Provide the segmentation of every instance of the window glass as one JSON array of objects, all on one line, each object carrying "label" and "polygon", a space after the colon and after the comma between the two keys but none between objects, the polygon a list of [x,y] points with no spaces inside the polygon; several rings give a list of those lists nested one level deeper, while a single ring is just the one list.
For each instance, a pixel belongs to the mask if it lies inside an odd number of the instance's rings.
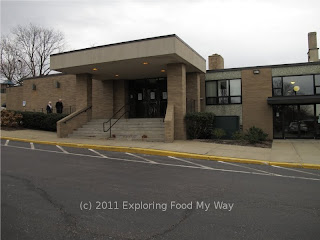
[{"label": "window glass", "polygon": [[217,103],[217,98],[215,97],[207,97],[206,100],[206,104],[209,105],[216,105]]},{"label": "window glass", "polygon": [[231,97],[230,99],[231,103],[241,103],[241,97]]},{"label": "window glass", "polygon": [[313,80],[313,76],[311,75],[307,75],[305,76],[297,76],[283,77],[283,94],[284,96],[297,95],[313,95],[314,93]]},{"label": "window glass", "polygon": [[316,94],[320,94],[320,87],[316,87]]},{"label": "window glass", "polygon": [[228,98],[229,97],[219,97],[219,104],[228,104],[229,103]]},{"label": "window glass", "polygon": [[275,89],[273,90],[274,96],[282,96],[282,89]]},{"label": "window glass", "polygon": [[209,81],[211,82],[206,82],[206,97],[216,97],[217,95],[217,86],[216,81]]},{"label": "window glass", "polygon": [[282,88],[282,81],[281,77],[274,77],[273,80],[273,88]]},{"label": "window glass", "polygon": [[226,80],[222,80],[224,81],[218,81],[218,96],[229,96],[229,92],[228,81]]},{"label": "window glass", "polygon": [[235,80],[230,80],[230,96],[241,96],[241,80],[239,79],[233,79]]},{"label": "window glass", "polygon": [[315,84],[316,86],[320,86],[320,75],[315,75]]}]

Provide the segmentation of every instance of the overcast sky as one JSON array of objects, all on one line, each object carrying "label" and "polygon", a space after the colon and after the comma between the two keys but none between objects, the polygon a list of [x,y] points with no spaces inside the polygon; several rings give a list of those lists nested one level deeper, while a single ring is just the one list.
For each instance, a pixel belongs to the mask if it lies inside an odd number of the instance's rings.
[{"label": "overcast sky", "polygon": [[307,62],[308,43],[307,38],[308,32],[318,32],[318,40],[320,33],[320,0],[314,0],[162,0],[89,0],[85,1],[61,0],[54,1],[1,1],[1,34],[6,34],[15,26],[31,23],[54,28],[63,32],[66,38],[69,50],[101,45],[163,35],[176,34],[206,59],[210,55],[217,53],[224,57],[225,68],[303,62]]}]

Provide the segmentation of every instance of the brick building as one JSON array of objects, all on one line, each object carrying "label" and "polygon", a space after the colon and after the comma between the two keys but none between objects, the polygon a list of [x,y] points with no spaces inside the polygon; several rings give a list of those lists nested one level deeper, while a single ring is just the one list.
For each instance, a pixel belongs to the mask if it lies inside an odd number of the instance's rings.
[{"label": "brick building", "polygon": [[209,56],[209,70],[206,72],[206,61],[196,52],[176,35],[171,35],[120,43],[51,55],[51,68],[64,74],[24,80],[24,86],[7,89],[7,109],[39,111],[51,100],[54,104],[57,99],[62,98],[69,115],[57,123],[58,137],[65,137],[77,134],[89,137],[97,136],[104,137],[111,136],[109,128],[116,120],[107,120],[121,118],[112,129],[112,137],[124,137],[132,139],[144,138],[169,142],[180,139],[186,139],[186,132],[184,118],[187,111],[209,111],[218,116],[234,116],[239,117],[241,127],[245,130],[253,126],[261,127],[272,138],[320,138],[320,65],[315,33],[309,33],[309,43],[308,62],[304,63],[225,69],[223,58],[216,54]]}]

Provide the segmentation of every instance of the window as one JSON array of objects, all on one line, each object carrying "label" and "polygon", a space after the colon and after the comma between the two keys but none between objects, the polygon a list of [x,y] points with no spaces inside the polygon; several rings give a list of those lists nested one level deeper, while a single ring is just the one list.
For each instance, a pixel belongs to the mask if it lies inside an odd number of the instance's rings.
[{"label": "window", "polygon": [[216,81],[210,81],[212,82],[207,82],[206,85],[206,104],[209,105],[217,104],[217,85]]},{"label": "window", "polygon": [[301,95],[312,95],[314,94],[313,81],[313,77],[312,75],[308,75],[306,76],[297,76],[283,77],[283,94],[284,96]]},{"label": "window", "polygon": [[273,80],[273,96],[282,96],[282,78],[280,77],[274,77]]},{"label": "window", "polygon": [[233,79],[235,80],[230,80],[230,103],[233,104],[240,104],[241,102],[241,80],[239,79]]},{"label": "window", "polygon": [[241,79],[234,79],[233,80],[229,80],[207,81],[206,84],[206,104],[208,105],[229,104],[241,104]]},{"label": "window", "polygon": [[1,93],[4,93],[2,94],[6,93],[6,89],[5,88],[1,88]]},{"label": "window", "polygon": [[302,76],[293,76],[277,77],[273,77],[272,81],[273,85],[273,96],[298,96],[309,95],[320,94],[320,75],[304,75]]}]

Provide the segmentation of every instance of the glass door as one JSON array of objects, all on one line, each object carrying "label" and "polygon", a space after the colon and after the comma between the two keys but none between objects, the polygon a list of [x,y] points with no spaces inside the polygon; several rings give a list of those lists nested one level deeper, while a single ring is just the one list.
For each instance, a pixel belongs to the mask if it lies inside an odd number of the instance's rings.
[{"label": "glass door", "polygon": [[164,117],[167,105],[167,82],[165,78],[158,78],[154,79],[134,80],[129,81],[129,92],[128,90],[130,105],[130,111],[129,118],[155,118]]},{"label": "glass door", "polygon": [[298,138],[299,136],[299,118],[298,105],[288,105],[283,107],[283,114],[284,138]]},{"label": "glass door", "polygon": [[313,103],[312,105],[300,105],[299,108],[299,112],[300,120],[299,122],[300,138],[314,138],[315,132],[315,111]]},{"label": "glass door", "polygon": [[284,119],[284,113],[283,115],[284,107],[286,106],[280,105],[274,105],[273,108],[273,137],[277,139],[283,139],[284,137],[283,127]]},{"label": "glass door", "polygon": [[[307,105],[294,105],[274,106],[274,138],[315,138],[318,126],[316,123],[315,112],[315,104],[311,104]],[[283,132],[281,133],[281,128]]]}]

